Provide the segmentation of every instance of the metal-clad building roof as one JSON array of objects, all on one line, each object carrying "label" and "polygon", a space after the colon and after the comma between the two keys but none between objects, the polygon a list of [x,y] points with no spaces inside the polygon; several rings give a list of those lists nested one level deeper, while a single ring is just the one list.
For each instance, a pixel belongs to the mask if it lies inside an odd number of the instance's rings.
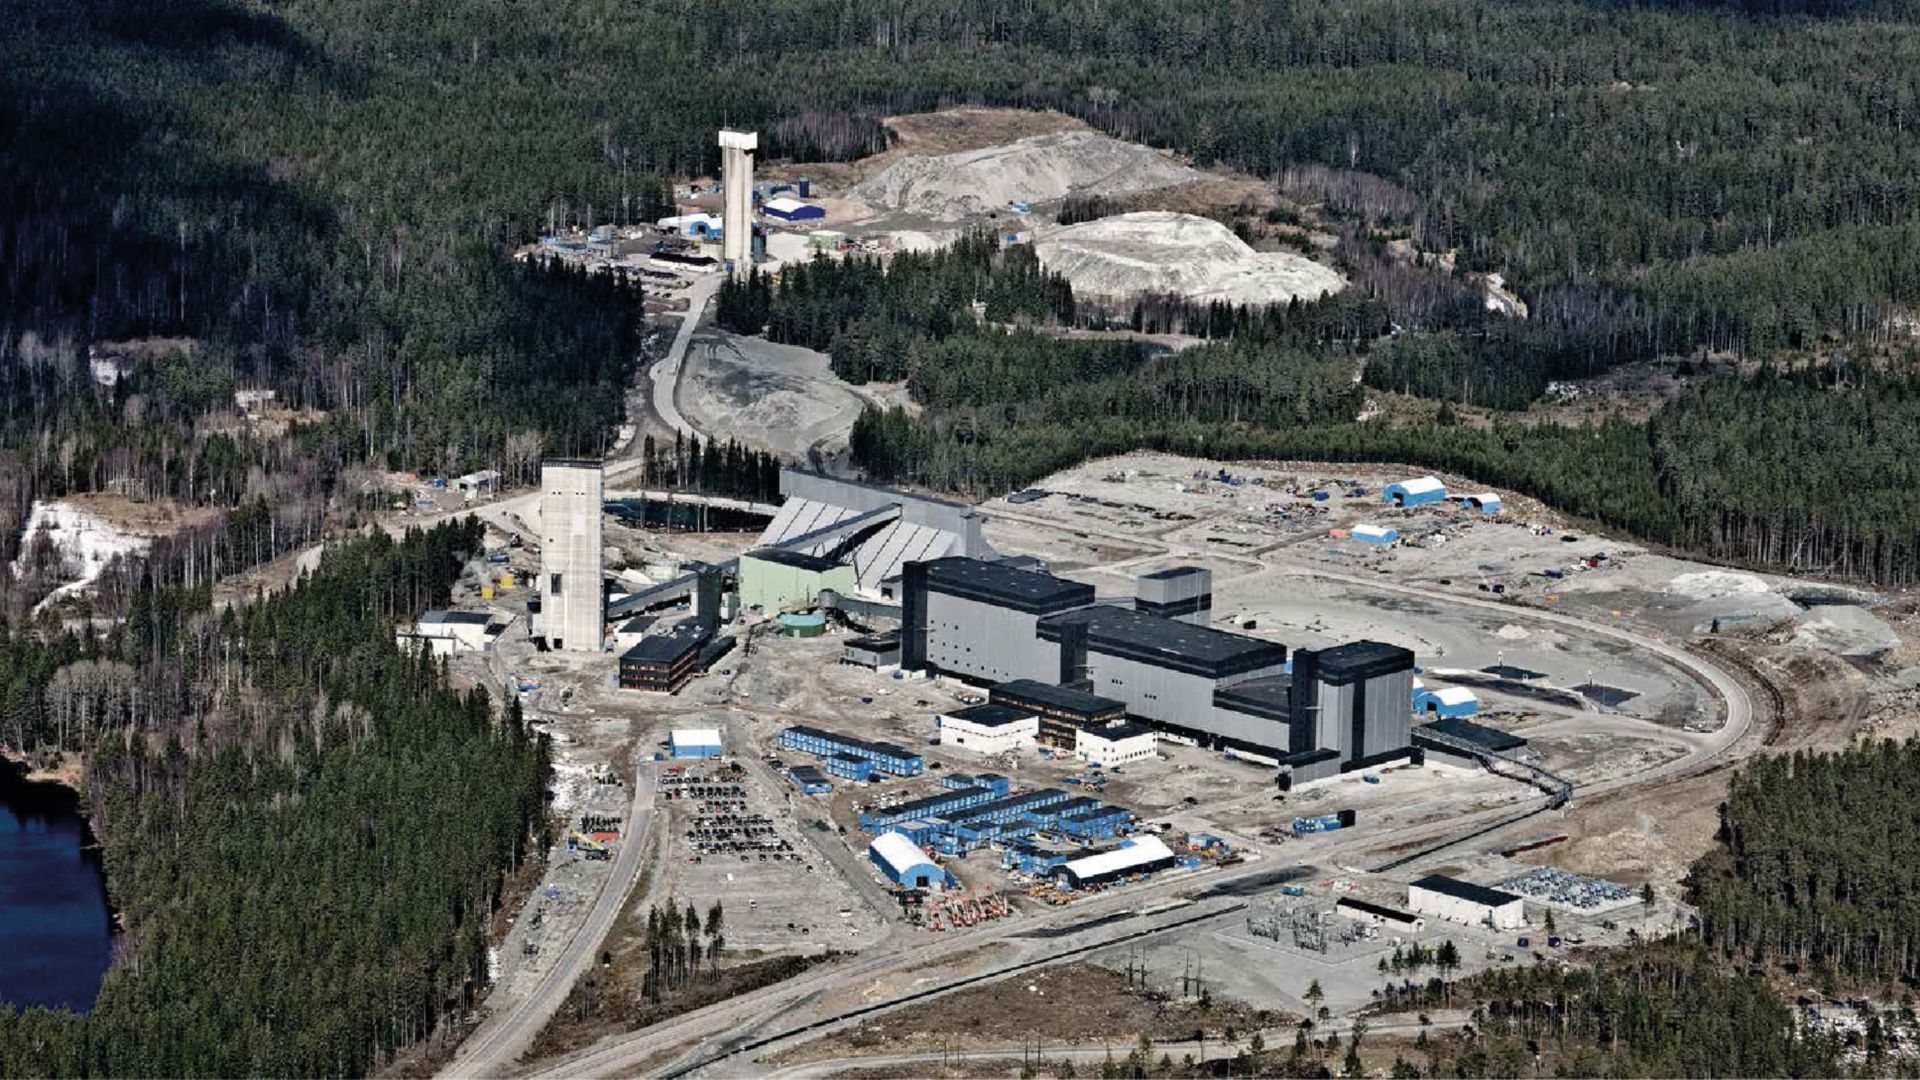
[{"label": "metal-clad building roof", "polygon": [[1527,740],[1514,734],[1459,718],[1445,717],[1415,728],[1415,732],[1429,730],[1451,738],[1474,744],[1492,752],[1501,753],[1521,749],[1527,745]]},{"label": "metal-clad building roof", "polygon": [[488,625],[491,621],[491,615],[483,612],[441,611],[424,611],[419,620],[420,625]]},{"label": "metal-clad building roof", "polygon": [[698,649],[705,639],[705,635],[697,632],[677,632],[647,636],[622,655],[621,659],[647,663],[671,663]]},{"label": "metal-clad building roof", "polygon": [[937,875],[942,873],[908,837],[898,832],[889,831],[878,836],[870,843],[870,850],[887,864],[896,878],[906,877],[910,871],[924,867]]},{"label": "metal-clad building roof", "polygon": [[1214,706],[1265,718],[1285,721],[1290,720],[1292,675],[1279,674],[1251,680],[1214,690],[1213,700]]},{"label": "metal-clad building roof", "polygon": [[1488,887],[1437,874],[1426,876],[1411,883],[1411,887],[1419,888],[1490,907],[1498,907],[1522,900],[1517,895]]},{"label": "metal-clad building roof", "polygon": [[1030,679],[1019,679],[997,684],[990,693],[996,699],[1005,698],[1016,704],[1028,703],[1047,707],[1076,716],[1097,717],[1125,710],[1125,702],[1068,687],[1053,685]]},{"label": "metal-clad building roof", "polygon": [[927,584],[931,590],[1037,614],[1055,613],[1093,603],[1095,592],[1093,586],[1044,574],[1013,568],[1003,564],[965,557],[944,557],[927,562]]},{"label": "metal-clad building roof", "polygon": [[1031,712],[997,704],[982,704],[943,714],[948,718],[985,728],[999,727],[1034,719]]},{"label": "metal-clad building roof", "polygon": [[1157,862],[1174,858],[1173,853],[1157,835],[1146,834],[1131,839],[1119,847],[1066,863],[1063,870],[1082,882],[1094,878],[1120,873]]},{"label": "metal-clad building roof", "polygon": [[1051,616],[1040,621],[1038,631],[1041,639],[1056,642],[1062,640],[1062,628],[1073,623],[1086,625],[1088,649],[1156,665],[1213,677],[1279,667],[1286,661],[1286,649],[1283,645],[1132,610],[1102,605]]},{"label": "metal-clad building roof", "polygon": [[1414,664],[1414,655],[1411,650],[1377,641],[1366,640],[1348,643],[1319,651],[1317,655],[1317,675],[1321,680],[1336,684],[1342,684],[1404,670],[1411,670]]},{"label": "metal-clad building roof", "polygon": [[1156,730],[1148,725],[1136,722],[1127,722],[1105,727],[1090,727],[1078,729],[1087,737],[1112,743],[1145,735],[1150,736],[1156,735]]},{"label": "metal-clad building roof", "polygon": [[800,552],[768,547],[750,549],[742,557],[822,574],[843,565],[832,559]]}]

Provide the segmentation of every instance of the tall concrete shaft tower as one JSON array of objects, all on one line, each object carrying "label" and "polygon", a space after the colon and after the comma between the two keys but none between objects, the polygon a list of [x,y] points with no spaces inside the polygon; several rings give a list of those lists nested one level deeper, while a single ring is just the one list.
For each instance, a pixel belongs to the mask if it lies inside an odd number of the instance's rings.
[{"label": "tall concrete shaft tower", "polygon": [[722,255],[731,265],[735,278],[745,277],[751,264],[753,162],[758,144],[757,132],[722,131],[718,134],[722,155],[722,190],[724,198]]},{"label": "tall concrete shaft tower", "polygon": [[602,464],[596,460],[550,459],[542,463],[543,496],[540,508],[541,574],[536,584],[541,601],[541,630],[553,649],[580,652],[597,652],[603,647],[604,593],[602,570]]}]

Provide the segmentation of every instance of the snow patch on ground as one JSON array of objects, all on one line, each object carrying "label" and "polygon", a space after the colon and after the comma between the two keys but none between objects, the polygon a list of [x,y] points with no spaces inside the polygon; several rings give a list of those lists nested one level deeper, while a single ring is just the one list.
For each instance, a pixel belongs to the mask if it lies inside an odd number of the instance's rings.
[{"label": "snow patch on ground", "polygon": [[854,197],[877,209],[909,212],[938,221],[960,221],[1007,208],[1012,203],[1044,203],[1076,196],[1119,196],[1179,185],[1203,178],[1201,173],[1153,149],[1086,130],[1072,130],[1031,136],[1006,144],[942,155],[905,157],[855,188]]},{"label": "snow patch on ground", "polygon": [[1342,290],[1347,284],[1338,272],[1302,256],[1281,252],[1257,252],[1221,223],[1195,215],[1158,211],[1123,214],[1070,226],[1035,240],[1035,252],[1043,266],[1066,277],[1078,295],[1123,299],[1145,294],[1176,294],[1193,301],[1256,305],[1285,303],[1293,299],[1313,300]]},{"label": "snow patch on ground", "polygon": [[1527,640],[1531,635],[1529,630],[1516,624],[1504,624],[1495,631],[1495,635],[1503,640],[1516,641]]},{"label": "snow patch on ground", "polygon": [[109,563],[118,557],[145,553],[151,546],[153,537],[122,529],[98,515],[70,502],[37,500],[33,505],[23,536],[22,549],[12,568],[16,576],[26,572],[30,550],[44,531],[60,555],[65,575],[75,579],[61,585],[40,602],[36,610],[90,588],[99,578]]},{"label": "snow patch on ground", "polygon": [[594,783],[592,772],[586,765],[570,761],[562,757],[553,761],[550,788],[552,796],[551,808],[569,819],[574,808],[583,804]]}]

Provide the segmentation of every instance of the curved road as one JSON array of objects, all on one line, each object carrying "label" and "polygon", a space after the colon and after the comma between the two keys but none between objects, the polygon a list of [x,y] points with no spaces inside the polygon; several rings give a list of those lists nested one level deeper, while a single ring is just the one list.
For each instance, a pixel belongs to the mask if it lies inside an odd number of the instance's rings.
[{"label": "curved road", "polygon": [[696,279],[687,289],[688,309],[666,356],[652,365],[649,371],[653,407],[656,414],[674,431],[689,438],[697,437],[698,433],[680,412],[676,401],[677,390],[691,338],[709,301],[718,290],[726,275],[717,273]]}]

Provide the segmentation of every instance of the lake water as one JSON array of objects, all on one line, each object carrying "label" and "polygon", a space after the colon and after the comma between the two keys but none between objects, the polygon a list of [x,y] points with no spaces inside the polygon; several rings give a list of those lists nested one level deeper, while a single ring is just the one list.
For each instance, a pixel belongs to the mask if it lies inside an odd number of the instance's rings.
[{"label": "lake water", "polygon": [[112,932],[103,875],[97,854],[87,848],[92,839],[80,815],[78,798],[71,790],[55,785],[25,783],[16,766],[0,760],[0,1001],[17,1007],[44,1006],[86,1011],[92,1006],[111,956]]}]

